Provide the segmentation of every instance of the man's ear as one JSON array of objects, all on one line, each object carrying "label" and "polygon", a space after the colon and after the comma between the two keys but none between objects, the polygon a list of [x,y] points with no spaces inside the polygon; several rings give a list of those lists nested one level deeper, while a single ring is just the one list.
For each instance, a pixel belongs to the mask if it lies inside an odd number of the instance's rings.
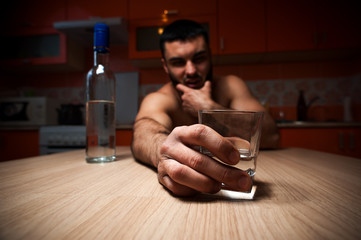
[{"label": "man's ear", "polygon": [[163,68],[166,73],[169,74],[167,65],[164,58],[161,59]]}]

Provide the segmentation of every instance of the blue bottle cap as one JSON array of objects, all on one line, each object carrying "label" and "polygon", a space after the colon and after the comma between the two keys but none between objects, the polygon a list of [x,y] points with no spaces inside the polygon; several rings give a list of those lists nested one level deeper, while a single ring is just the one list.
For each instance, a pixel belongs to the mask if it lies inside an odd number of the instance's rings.
[{"label": "blue bottle cap", "polygon": [[102,23],[96,23],[94,26],[94,45],[93,45],[95,50],[104,49],[108,49],[109,45],[109,28],[106,24]]}]

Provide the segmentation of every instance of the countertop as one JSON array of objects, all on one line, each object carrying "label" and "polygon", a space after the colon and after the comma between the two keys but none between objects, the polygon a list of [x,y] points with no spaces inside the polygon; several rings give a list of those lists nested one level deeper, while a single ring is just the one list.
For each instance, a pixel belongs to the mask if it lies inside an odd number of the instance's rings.
[{"label": "countertop", "polygon": [[117,147],[117,161],[106,164],[86,164],[84,157],[84,150],[80,150],[0,163],[0,239],[168,239],[330,239],[359,239],[361,235],[361,160],[357,159],[302,149],[286,149],[260,152],[257,164],[257,172],[255,182],[257,189],[254,200],[230,200],[203,194],[189,198],[178,198],[173,196],[159,184],[154,170],[134,161],[128,147]]},{"label": "countertop", "polygon": [[277,127],[280,128],[334,128],[353,127],[361,127],[361,122],[331,122],[333,121],[327,122],[326,122],[306,121],[286,121],[282,122],[277,122]]}]

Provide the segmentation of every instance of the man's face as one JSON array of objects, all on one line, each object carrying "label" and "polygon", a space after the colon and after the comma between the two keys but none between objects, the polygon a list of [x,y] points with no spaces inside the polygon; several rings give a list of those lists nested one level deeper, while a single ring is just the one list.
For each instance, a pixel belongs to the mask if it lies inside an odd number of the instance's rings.
[{"label": "man's face", "polygon": [[210,52],[208,47],[202,36],[197,37],[186,41],[181,41],[165,42],[165,50],[164,57],[162,60],[164,69],[169,75],[172,81],[174,86],[181,83],[191,88],[197,89],[201,88],[206,80],[211,80],[212,75],[212,71],[210,57]]}]

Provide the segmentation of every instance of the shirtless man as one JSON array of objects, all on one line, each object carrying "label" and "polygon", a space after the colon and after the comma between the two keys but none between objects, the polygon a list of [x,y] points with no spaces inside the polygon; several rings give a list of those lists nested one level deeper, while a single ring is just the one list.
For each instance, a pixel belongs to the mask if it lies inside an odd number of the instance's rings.
[{"label": "shirtless man", "polygon": [[[243,171],[224,165],[197,151],[196,146],[203,146],[227,164],[236,164],[239,160],[239,152],[231,143],[207,126],[198,124],[197,114],[198,110],[213,109],[232,109],[249,111],[266,111],[256,98],[252,95],[244,81],[235,76],[213,77],[211,58],[207,32],[197,23],[186,20],[179,20],[165,28],[160,41],[161,47],[163,68],[172,80],[156,92],[149,94],[144,98],[135,121],[132,148],[135,159],[157,168],[159,182],[174,194],[178,196],[190,196],[199,192],[212,193],[218,192],[221,188],[221,182],[236,190],[245,191],[250,189],[252,182],[248,174]],[[269,114],[265,112],[261,140],[261,148],[274,148],[278,146],[279,136],[275,123]]]}]

